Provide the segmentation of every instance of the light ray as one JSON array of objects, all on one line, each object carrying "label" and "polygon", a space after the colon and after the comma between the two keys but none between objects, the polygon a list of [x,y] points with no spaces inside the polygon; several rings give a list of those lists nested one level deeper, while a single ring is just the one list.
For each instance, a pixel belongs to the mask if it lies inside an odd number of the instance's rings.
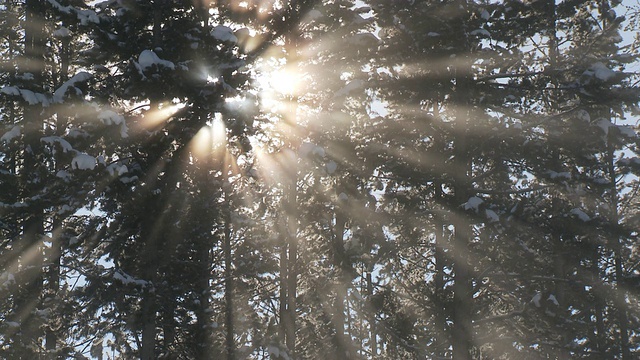
[{"label": "light ray", "polygon": [[212,129],[210,125],[205,125],[199,130],[193,138],[190,145],[193,155],[198,159],[205,159],[211,156],[211,153],[213,149],[213,138]]},{"label": "light ray", "polygon": [[175,114],[181,109],[185,107],[185,104],[181,103],[176,104],[172,104],[167,106],[162,106],[157,109],[152,109],[148,111],[140,118],[139,122],[140,130],[144,130],[151,131],[157,130],[165,123]]},{"label": "light ray", "polygon": [[233,155],[228,148],[227,130],[221,115],[217,113],[213,120],[207,125],[203,126],[193,138],[189,145],[192,156],[198,161],[208,164],[207,166],[222,170],[225,176],[239,173],[239,168]]},{"label": "light ray", "polygon": [[[36,308],[40,301],[39,297],[35,297],[28,302],[21,310],[17,315],[17,320],[22,323],[29,319],[29,314]],[[6,334],[6,339],[11,339],[16,332],[20,330],[20,327],[9,327],[9,328]]]},{"label": "light ray", "polygon": [[212,138],[214,148],[227,147],[227,130],[223,120],[219,115],[214,118],[211,126]]},{"label": "light ray", "polygon": [[[19,252],[14,260],[7,266],[6,271],[10,273],[14,273],[19,271],[21,267],[35,266],[37,264],[35,260],[41,256],[42,251],[40,243],[35,243],[28,248],[23,250],[21,246],[15,246],[17,251]],[[23,242],[24,240],[23,238],[18,241]],[[32,281],[34,279],[27,279],[28,281]]]}]

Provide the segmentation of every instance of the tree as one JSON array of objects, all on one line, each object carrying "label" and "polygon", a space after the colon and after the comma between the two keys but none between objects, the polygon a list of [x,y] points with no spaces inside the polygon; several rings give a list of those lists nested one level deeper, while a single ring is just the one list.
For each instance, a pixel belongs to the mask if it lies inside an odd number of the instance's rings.
[{"label": "tree", "polygon": [[0,2],[2,71],[0,78],[0,353],[2,357],[187,359],[396,358],[633,358],[637,350],[638,255],[637,246],[638,136],[629,116],[637,116],[636,44],[622,46],[621,27],[637,28],[637,12],[626,23],[617,1],[329,1],[103,1],[24,0]]},{"label": "tree", "polygon": [[[563,166],[586,167],[585,153],[596,149],[578,149],[571,145],[568,116],[579,113],[571,97],[581,97],[582,104],[626,102],[633,90],[615,90],[613,97],[594,98],[592,93],[577,95],[586,77],[593,77],[599,64],[583,55],[610,56],[614,63],[625,57],[612,52],[611,47],[595,51],[594,39],[609,41],[614,38],[616,25],[604,26],[601,35],[595,30],[591,12],[600,5],[563,3],[555,7],[544,2],[499,4],[457,3],[429,4],[422,2],[412,9],[412,18],[404,20],[409,13],[404,5],[372,2],[389,41],[384,41],[380,64],[384,69],[380,93],[393,120],[383,133],[396,132],[389,136],[381,167],[391,179],[386,186],[390,210],[401,211],[402,226],[396,230],[395,241],[408,241],[398,247],[401,251],[416,248],[411,257],[400,257],[392,267],[424,269],[432,256],[436,256],[434,280],[438,285],[434,293],[443,293],[443,275],[453,274],[453,297],[449,306],[440,303],[434,312],[442,313],[442,306],[453,322],[451,341],[454,358],[465,358],[495,351],[494,355],[525,351],[526,347],[510,349],[501,339],[523,321],[529,321],[528,298],[538,307],[541,294],[512,296],[511,291],[532,291],[529,285],[515,283],[512,274],[540,271],[540,279],[555,278],[554,289],[543,298],[554,305],[570,298],[574,307],[581,295],[566,287],[566,277],[581,272],[585,255],[584,232],[566,224],[567,213],[576,214],[573,195],[563,189]],[[542,351],[560,355],[583,330],[572,320],[564,326],[552,319],[536,321],[552,321],[545,334],[529,334],[516,337],[523,342],[551,345]],[[445,207],[452,244],[448,244],[451,265],[440,266],[443,252],[423,248],[410,242],[423,238],[444,239],[439,212],[422,205],[440,203]],[[418,300],[424,292],[417,284],[432,275],[417,272],[416,283],[409,283],[410,278],[398,282],[397,288],[410,293],[411,302],[424,308],[436,302]],[[492,335],[476,341],[471,321],[478,324],[491,324]],[[518,245],[512,239],[538,238],[534,234],[539,234],[541,239],[556,239],[554,248],[526,240]],[[435,230],[425,232],[410,221],[417,218],[434,224]],[[522,212],[542,215],[522,222]],[[532,244],[544,246],[544,250],[530,252]],[[397,124],[401,121],[404,136],[398,137]],[[523,52],[530,38],[534,51]],[[560,39],[560,29],[574,32]],[[533,255],[532,263],[520,261]],[[424,16],[413,17],[415,10]],[[562,345],[554,342],[560,336]]]},{"label": "tree", "polygon": [[3,14],[11,18],[3,29],[7,35],[7,75],[3,80],[2,92],[5,104],[10,102],[12,128],[3,135],[2,165],[8,170],[2,184],[8,184],[8,196],[15,200],[3,210],[3,218],[13,224],[3,250],[9,284],[13,284],[8,299],[13,302],[4,314],[11,325],[5,340],[12,345],[7,350],[7,356],[29,356],[46,351],[52,355],[64,356],[73,351],[57,341],[70,331],[61,321],[68,309],[61,306],[64,293],[61,283],[61,258],[69,238],[62,225],[69,213],[86,204],[88,191],[84,178],[80,175],[72,187],[67,184],[72,176],[70,169],[79,169],[90,163],[80,161],[87,143],[74,140],[71,131],[75,121],[81,121],[89,113],[97,114],[95,109],[88,110],[84,97],[89,87],[90,74],[86,72],[69,73],[78,69],[69,57],[70,51],[82,47],[82,41],[71,41],[68,27],[80,26],[80,19],[69,20],[61,13],[57,2],[28,1],[3,3]]}]

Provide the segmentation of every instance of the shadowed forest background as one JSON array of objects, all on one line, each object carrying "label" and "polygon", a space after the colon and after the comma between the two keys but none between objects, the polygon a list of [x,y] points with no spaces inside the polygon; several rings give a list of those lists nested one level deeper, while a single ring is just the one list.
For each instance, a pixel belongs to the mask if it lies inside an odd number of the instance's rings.
[{"label": "shadowed forest background", "polygon": [[106,0],[0,0],[0,359],[14,359],[637,359],[640,355],[640,163],[638,61],[640,7],[635,1],[581,0],[357,0]]}]

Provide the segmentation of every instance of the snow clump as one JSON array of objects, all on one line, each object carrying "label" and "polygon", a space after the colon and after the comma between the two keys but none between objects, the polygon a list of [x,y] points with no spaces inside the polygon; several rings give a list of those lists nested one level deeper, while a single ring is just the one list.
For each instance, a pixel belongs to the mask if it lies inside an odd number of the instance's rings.
[{"label": "snow clump", "polygon": [[76,95],[82,95],[82,93],[79,89],[75,87],[75,84],[89,80],[93,76],[89,73],[84,71],[76,74],[70,79],[64,83],[54,92],[53,97],[54,102],[61,103],[65,94],[67,93],[68,89],[72,87],[75,88]]},{"label": "snow clump", "polygon": [[570,211],[570,214],[577,216],[578,218],[584,222],[587,222],[591,220],[591,219],[586,213],[581,210],[577,208],[575,208]]},{"label": "snow clump", "polygon": [[601,62],[596,62],[598,63],[592,64],[590,68],[583,73],[583,75],[596,78],[602,81],[607,81],[612,79],[616,74],[616,72],[610,69],[605,65]]},{"label": "snow clump", "polygon": [[76,155],[72,160],[72,169],[87,170],[93,170],[96,166],[96,159],[93,157],[87,154],[79,153],[81,154]]},{"label": "snow clump", "polygon": [[17,125],[5,133],[1,138],[0,136],[0,142],[9,142],[14,139],[20,136],[21,133],[20,126]]},{"label": "snow clump", "polygon": [[328,161],[330,162],[326,163],[326,169],[328,174],[334,174],[337,169],[337,164],[333,161]]},{"label": "snow clump", "polygon": [[215,38],[220,41],[226,42],[237,43],[238,41],[237,37],[234,34],[231,28],[228,27],[223,25],[218,25],[211,31],[211,35]]},{"label": "snow clump", "polygon": [[168,68],[175,71],[175,65],[173,62],[159,58],[154,51],[150,50],[143,50],[139,56],[138,61],[139,65],[141,66],[143,70],[146,70],[154,65],[154,64],[160,66]]},{"label": "snow clump", "polygon": [[474,209],[472,210],[478,211],[479,204],[480,205],[483,201],[481,198],[474,196],[468,199],[468,201],[464,204],[464,209],[467,210]]}]

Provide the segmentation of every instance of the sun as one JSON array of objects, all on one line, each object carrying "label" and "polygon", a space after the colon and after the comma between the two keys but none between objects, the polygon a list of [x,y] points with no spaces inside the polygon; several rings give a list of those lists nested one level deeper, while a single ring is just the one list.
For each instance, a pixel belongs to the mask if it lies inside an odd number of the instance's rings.
[{"label": "sun", "polygon": [[298,93],[300,82],[300,75],[296,72],[291,69],[286,68],[284,69],[272,72],[267,76],[268,83],[272,89],[278,93],[286,96],[290,96],[299,95]]}]

